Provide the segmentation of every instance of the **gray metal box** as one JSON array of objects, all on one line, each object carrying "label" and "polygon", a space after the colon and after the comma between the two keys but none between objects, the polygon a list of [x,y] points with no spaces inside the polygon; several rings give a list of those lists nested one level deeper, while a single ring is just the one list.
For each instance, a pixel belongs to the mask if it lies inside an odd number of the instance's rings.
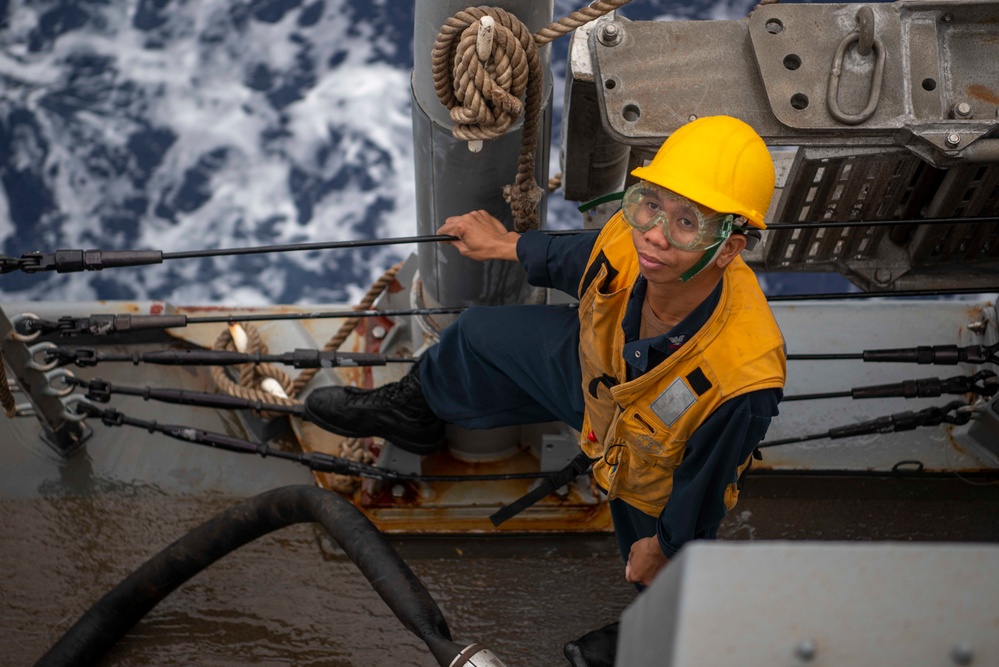
[{"label": "gray metal box", "polygon": [[697,542],[688,545],[622,615],[615,664],[630,667],[676,667],[736,664],[745,667],[878,665],[885,666],[999,665],[999,545],[885,543],[881,544],[776,542],[741,543]]}]

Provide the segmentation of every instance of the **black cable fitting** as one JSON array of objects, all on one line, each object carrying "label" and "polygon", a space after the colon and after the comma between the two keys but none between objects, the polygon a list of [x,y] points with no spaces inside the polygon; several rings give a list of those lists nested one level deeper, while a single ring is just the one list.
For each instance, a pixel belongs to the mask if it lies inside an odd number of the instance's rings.
[{"label": "black cable fitting", "polygon": [[373,353],[349,353],[311,349],[297,349],[290,353],[280,355],[280,362],[298,369],[322,368],[384,365],[387,360],[386,355]]},{"label": "black cable fitting", "polygon": [[37,333],[46,334],[59,330],[59,323],[53,322],[34,317],[25,317],[17,320],[13,323],[15,332],[23,336],[29,337]]},{"label": "black cable fitting", "polygon": [[58,366],[73,363],[80,367],[89,367],[101,362],[130,362],[135,365],[146,363],[161,365],[221,366],[270,362],[292,365],[296,368],[323,368],[385,365],[389,363],[413,363],[417,359],[410,357],[390,357],[384,354],[343,352],[302,349],[280,354],[246,353],[227,350],[192,349],[165,349],[148,352],[115,353],[99,352],[91,348],[80,348],[72,349],[53,347],[45,350],[45,358],[48,363],[56,361]]},{"label": "black cable fitting", "polygon": [[73,361],[77,366],[82,368],[95,366],[99,360],[96,350],[89,348],[79,348],[73,354],[74,358]]},{"label": "black cable fitting", "polygon": [[44,349],[43,356],[45,364],[55,363],[56,366],[60,367],[75,363],[81,367],[86,365],[87,361],[80,363],[81,356],[96,356],[95,351],[82,348],[74,350],[58,347]]},{"label": "black cable fitting", "polygon": [[5,274],[21,270],[22,266],[22,260],[17,258],[5,255],[0,255],[0,274]]},{"label": "black cable fitting", "polygon": [[103,424],[109,426],[123,426],[125,423],[125,415],[119,411],[111,408],[102,410],[99,410],[95,407],[90,408],[91,416],[99,416]]},{"label": "black cable fitting", "polygon": [[262,412],[275,412],[302,417],[304,409],[301,405],[290,405],[267,403],[258,399],[247,399],[222,393],[214,393],[168,388],[118,386],[99,378],[88,381],[69,375],[65,380],[67,384],[88,389],[87,398],[104,403],[108,402],[112,393],[139,397],[147,401],[151,400],[168,403],[227,410],[247,409]]},{"label": "black cable fitting", "polygon": [[89,328],[89,318],[76,318],[69,316],[64,316],[59,318],[54,331],[58,331],[61,336],[71,336],[81,334],[90,333]]},{"label": "black cable fitting", "polygon": [[967,406],[963,401],[953,401],[942,407],[929,407],[917,412],[907,411],[877,418],[873,420],[847,426],[829,429],[827,437],[834,439],[873,434],[881,434],[911,430],[926,426],[936,426],[942,423],[948,423],[958,425],[967,423],[971,418],[970,412],[958,410]]},{"label": "black cable fitting", "polygon": [[994,382],[997,378],[996,373],[989,371],[981,371],[971,376],[956,376],[944,379],[933,377],[888,384],[856,388],[851,390],[852,399],[863,399],[893,397],[916,398],[938,397],[944,394],[958,395],[972,393],[983,396],[993,396],[999,389],[999,384]]},{"label": "black cable fitting", "polygon": [[62,317],[59,321],[61,326],[60,331],[61,335],[68,336],[80,334],[88,334],[96,336],[102,336],[133,331],[148,330],[158,330],[187,326],[187,316],[178,314],[168,315],[97,314],[84,318]]},{"label": "black cable fitting", "polygon": [[46,271],[53,271],[60,273],[103,270],[105,268],[112,268],[158,264],[163,261],[163,252],[153,250],[64,250],[48,253],[34,252],[22,254],[18,268],[28,274]]},{"label": "black cable fitting", "polygon": [[91,400],[102,403],[108,403],[111,397],[112,389],[110,382],[100,379],[95,379],[86,384],[87,390],[86,397]]},{"label": "black cable fitting", "polygon": [[959,347],[955,345],[921,346],[912,348],[874,350],[865,350],[862,355],[864,362],[898,362],[924,364],[953,365],[960,363],[968,363],[977,365],[986,363],[999,364],[999,343],[990,346],[978,345]]},{"label": "black cable fitting", "polygon": [[944,423],[963,425],[971,420],[973,411],[969,405],[957,399],[941,407],[931,407],[915,412],[908,411],[846,426],[833,428],[820,433],[762,442],[758,448],[766,448],[799,443],[826,438],[833,439],[875,434],[882,434],[900,431],[912,430],[918,427],[935,426]]}]

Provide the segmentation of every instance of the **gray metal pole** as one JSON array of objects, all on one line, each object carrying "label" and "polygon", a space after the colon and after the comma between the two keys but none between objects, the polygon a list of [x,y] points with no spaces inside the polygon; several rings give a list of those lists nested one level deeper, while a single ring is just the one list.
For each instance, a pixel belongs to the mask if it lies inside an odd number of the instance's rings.
[{"label": "gray metal pole", "polygon": [[[418,234],[433,234],[447,217],[483,208],[513,230],[513,217],[502,195],[503,186],[514,182],[521,141],[522,121],[498,139],[486,141],[480,153],[471,153],[466,143],[454,139],[447,109],[439,102],[433,85],[431,51],[440,28],[450,16],[469,6],[468,0],[416,0],[414,41],[415,61],[412,83]],[[480,262],[466,259],[450,246],[422,243],[417,255],[425,305],[467,306],[524,302],[531,293],[519,263],[498,261]],[[550,46],[541,48],[544,75],[541,129],[539,133],[536,174],[539,184],[547,184],[551,118]],[[533,33],[549,24],[553,15],[553,0],[500,0],[491,4],[516,15]],[[543,199],[539,219],[544,222],[545,204]]]}]

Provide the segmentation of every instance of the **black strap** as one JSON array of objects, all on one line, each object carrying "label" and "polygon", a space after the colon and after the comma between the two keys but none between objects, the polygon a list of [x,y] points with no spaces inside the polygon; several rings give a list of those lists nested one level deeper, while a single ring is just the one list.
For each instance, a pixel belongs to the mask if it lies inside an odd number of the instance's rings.
[{"label": "black strap", "polygon": [[598,291],[606,292],[610,284],[617,276],[619,272],[610,262],[602,249],[590,265],[585,274],[579,290],[579,297],[582,297],[596,278],[602,265],[606,265],[607,269],[607,274],[602,284],[598,287]]},{"label": "black strap", "polygon": [[498,526],[562,487],[571,482],[577,477],[588,470],[593,460],[584,453],[579,453],[566,467],[543,479],[538,486],[517,500],[503,507],[492,515],[490,519],[494,526]]}]

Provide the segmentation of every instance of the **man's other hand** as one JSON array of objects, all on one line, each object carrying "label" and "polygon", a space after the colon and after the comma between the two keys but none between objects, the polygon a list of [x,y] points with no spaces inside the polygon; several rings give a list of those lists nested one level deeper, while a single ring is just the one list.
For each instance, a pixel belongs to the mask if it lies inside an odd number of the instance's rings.
[{"label": "man's other hand", "polygon": [[631,583],[636,583],[648,586],[660,570],[668,563],[668,559],[663,552],[656,537],[650,537],[634,541],[630,551],[625,574],[626,580]]}]

